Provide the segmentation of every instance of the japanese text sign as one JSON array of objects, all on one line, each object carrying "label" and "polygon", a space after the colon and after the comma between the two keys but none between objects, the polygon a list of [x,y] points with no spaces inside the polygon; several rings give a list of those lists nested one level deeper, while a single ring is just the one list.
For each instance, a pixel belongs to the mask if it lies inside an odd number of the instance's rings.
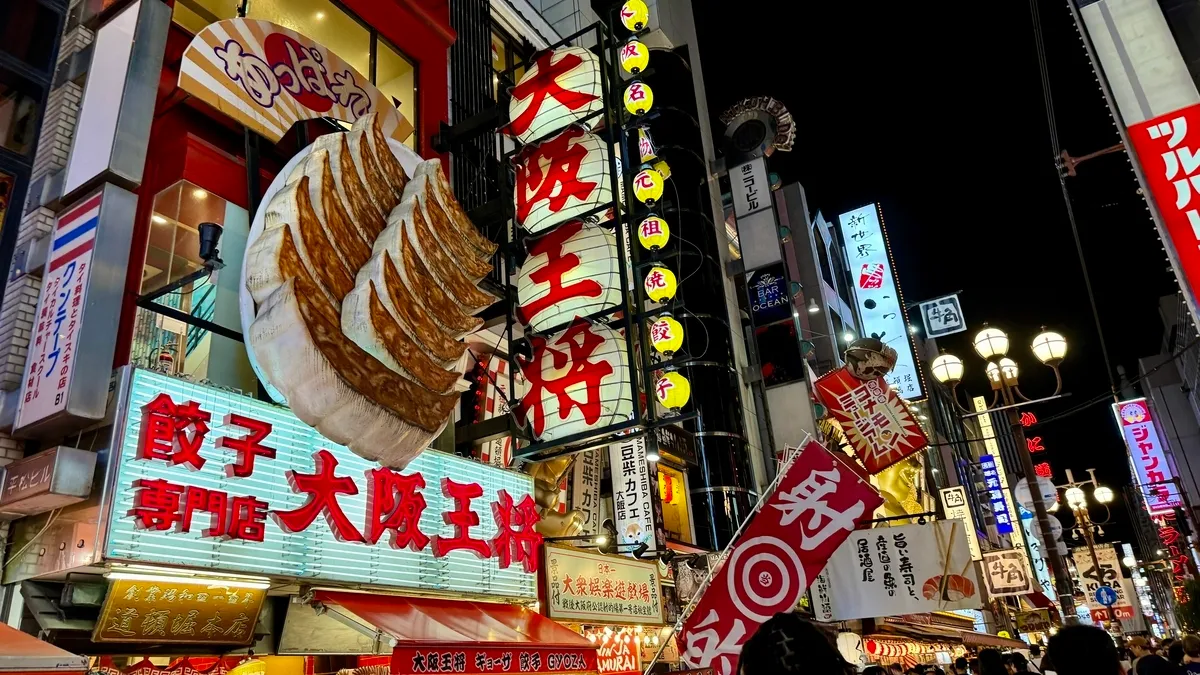
[{"label": "japanese text sign", "polygon": [[[1161,216],[1162,226],[1178,260],[1178,276],[1194,301],[1200,282],[1200,196],[1200,163],[1197,159],[1200,142],[1192,131],[1200,131],[1200,104],[1194,104],[1130,126],[1128,136],[1133,150],[1144,169],[1145,181]],[[1167,33],[1167,44],[1174,48]],[[1193,87],[1185,75],[1184,82]],[[1155,68],[1162,67],[1156,59]],[[1194,87],[1190,95],[1195,96]]]},{"label": "japanese text sign", "polygon": [[20,428],[67,410],[69,389],[74,375],[76,354],[79,349],[80,331],[92,269],[92,259],[104,193],[93,196],[60,214],[51,235],[50,252],[44,271],[43,284],[36,312],[26,365],[24,381],[14,427]]},{"label": "japanese text sign", "polygon": [[571,487],[571,509],[581,512],[583,518],[581,534],[598,534],[603,520],[603,513],[601,493],[602,477],[602,450],[596,449],[579,453],[572,468]]},{"label": "japanese text sign", "polygon": [[963,316],[959,299],[957,295],[949,295],[920,303],[920,310],[927,338],[935,338],[961,332],[966,330],[966,324]]},{"label": "japanese text sign", "polygon": [[929,441],[914,417],[894,390],[881,378],[866,381],[858,380],[844,366],[820,378],[814,384],[818,397],[830,410],[845,432],[847,439],[869,472],[875,474],[926,447]]},{"label": "japanese text sign", "polygon": [[1036,590],[1036,583],[1031,573],[1027,556],[1023,549],[1005,549],[984,552],[982,563],[984,577],[989,597],[996,597],[1027,594]]},{"label": "japanese text sign", "polygon": [[[347,62],[322,45],[295,31],[267,21],[236,18],[210,24],[195,35],[183,55],[179,80],[180,88],[214,107],[236,121],[277,143],[297,121],[326,117],[351,122],[372,112],[382,113],[384,133],[403,143],[412,133],[414,127],[392,104],[389,98]],[[402,101],[400,104],[415,105],[415,101]]]},{"label": "japanese text sign", "polygon": [[734,201],[735,217],[740,218],[771,207],[771,188],[767,174],[765,158],[759,158],[739,165],[730,172],[730,178]]},{"label": "japanese text sign", "polygon": [[961,486],[943,488],[940,492],[945,518],[950,519],[958,519],[963,523],[967,536],[967,541],[972,560],[979,561],[982,556],[978,538],[975,528],[974,519],[968,501],[966,488]]},{"label": "japanese text sign", "polygon": [[585,215],[612,200],[611,180],[609,174],[609,149],[599,136],[588,133],[580,127],[572,126],[553,137],[534,145],[527,146],[518,153],[514,196],[516,220],[531,234],[539,234],[557,225]]},{"label": "japanese text sign", "polygon": [[[1112,618],[1132,618],[1131,600],[1126,591],[1118,555],[1112,544],[1096,544],[1094,548],[1096,560],[1093,560],[1091,551],[1085,547],[1074,549],[1072,555],[1078,574],[1080,589],[1083,593],[1094,621],[1105,620]],[[1111,604],[1112,617],[1109,613],[1109,607],[1099,601],[1096,591],[1102,586],[1108,586],[1115,592],[1116,600]]]},{"label": "japanese text sign", "polygon": [[533,435],[542,440],[552,440],[606,426],[626,419],[633,410],[625,339],[616,331],[608,326],[578,320],[561,332],[545,338],[534,335],[529,338],[532,353],[529,359],[519,356],[517,361],[528,386],[516,412],[518,421],[529,424]]},{"label": "japanese text sign", "polygon": [[1114,410],[1121,428],[1142,493],[1145,499],[1148,512],[1152,515],[1171,513],[1183,504],[1177,485],[1171,482],[1175,476],[1168,459],[1147,399],[1141,398],[1114,403]]},{"label": "japanese text sign", "polygon": [[635,635],[631,630],[621,629],[611,633],[602,633],[599,638],[599,643],[597,652],[599,671],[600,675],[607,675],[619,673],[641,673],[640,656],[641,652],[639,635]]},{"label": "japanese text sign", "polygon": [[922,372],[916,366],[915,350],[908,329],[908,322],[902,296],[896,279],[886,233],[876,204],[869,204],[840,215],[838,220],[845,245],[855,297],[862,320],[864,335],[874,335],[896,350],[898,357],[894,370],[887,375],[888,385],[897,387],[901,396],[910,400],[924,399]]},{"label": "japanese text sign", "polygon": [[[1018,507],[1023,531],[1031,558],[1031,567],[1044,595],[1052,600],[1057,597],[1046,556],[1043,550],[1043,537],[1039,536],[1040,532],[1037,527],[1034,514],[1023,508]],[[1057,542],[1049,541],[1048,546],[1055,546]],[[1052,521],[1057,522],[1057,519],[1052,517]]]},{"label": "japanese text sign", "polygon": [[132,370],[120,421],[121,438],[115,458],[115,482],[104,555],[110,559],[256,573],[290,578],[348,582],[439,592],[528,599],[534,597],[540,537],[532,530],[537,521],[530,477],[428,449],[399,473],[363,459],[324,438],[285,409],[234,394],[141,370]]},{"label": "japanese text sign", "polygon": [[180,643],[249,644],[254,636],[254,627],[267,592],[261,588],[249,588],[247,584],[237,582],[174,580],[147,575],[143,578],[112,580],[93,635],[94,642],[138,642],[162,644]]},{"label": "japanese text sign", "polygon": [[968,545],[968,535],[960,520],[943,520],[928,524],[878,528],[856,531],[839,547],[819,577],[826,582],[814,584],[813,599],[815,616],[822,621],[831,621],[982,607],[983,602]]},{"label": "japanese text sign", "polygon": [[531,645],[523,648],[497,648],[461,647],[433,649],[398,646],[394,648],[391,659],[390,673],[397,675],[415,675],[429,673],[469,675],[486,675],[490,673],[525,675],[539,675],[553,673],[597,673],[597,651],[592,648],[556,648]]},{"label": "japanese text sign", "polygon": [[[523,143],[539,140],[578,121],[592,127],[600,119],[593,114],[603,109],[601,78],[599,61],[593,53],[583,47],[564,47],[551,51],[540,52],[511,91],[509,110],[510,122],[503,131]],[[591,121],[582,121],[590,115]]]},{"label": "japanese text sign", "polygon": [[582,221],[574,220],[564,224],[529,244],[528,256],[517,277],[517,316],[535,331],[551,330],[567,323],[577,316],[588,316],[619,305],[622,296],[615,235],[597,225],[585,225]]},{"label": "japanese text sign", "polygon": [[570,548],[545,546],[546,600],[546,615],[556,620],[586,623],[609,623],[651,625],[663,625],[661,591],[656,563]]},{"label": "japanese text sign", "polygon": [[980,464],[984,481],[984,486],[990,502],[997,532],[1001,534],[1009,534],[1013,532],[1012,520],[1013,515],[1008,508],[1008,501],[999,476],[1001,470],[998,466],[995,457],[991,455],[981,455]]},{"label": "japanese text sign", "polygon": [[625,440],[609,445],[613,498],[614,524],[616,528],[619,544],[647,544],[651,549],[655,549],[655,540],[652,484],[648,461],[645,435]]},{"label": "japanese text sign", "polygon": [[684,623],[680,639],[686,650],[682,658],[689,668],[712,668],[715,675],[733,675],[743,643],[767,620],[779,612],[790,612],[841,544],[884,503],[878,492],[843,461],[812,441],[801,450],[779,480],[776,491],[771,494],[731,548],[729,555]]}]

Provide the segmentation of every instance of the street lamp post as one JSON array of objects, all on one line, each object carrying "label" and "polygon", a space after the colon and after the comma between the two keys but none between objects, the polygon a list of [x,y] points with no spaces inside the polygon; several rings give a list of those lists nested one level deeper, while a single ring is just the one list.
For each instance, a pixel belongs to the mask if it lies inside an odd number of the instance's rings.
[{"label": "street lamp post", "polygon": [[1111,489],[1098,483],[1095,478],[1094,469],[1088,469],[1090,479],[1083,481],[1076,481],[1071,470],[1066,468],[1067,483],[1056,487],[1063,489],[1067,504],[1075,518],[1076,525],[1073,529],[1076,536],[1085,539],[1097,576],[1097,582],[1104,586],[1104,580],[1099,576],[1101,568],[1096,551],[1094,535],[1098,533],[1103,535],[1102,525],[1108,523],[1109,517],[1099,524],[1093,521],[1090,515],[1088,500],[1082,486],[1092,485],[1092,495],[1096,502],[1108,508],[1115,496]]},{"label": "street lamp post", "polygon": [[[1036,474],[1017,410],[1019,406],[1031,401],[1019,389],[1019,365],[1012,359],[1007,357],[1009,338],[1003,331],[986,326],[974,337],[974,349],[987,364],[985,371],[993,392],[993,400],[989,409],[999,406],[1004,409],[1016,443],[1022,470],[1028,483],[1035,516],[1045,539],[1051,531],[1049,514],[1041,492],[1036,486]],[[1058,367],[1068,351],[1064,336],[1044,329],[1032,340],[1031,349],[1038,360],[1053,370],[1056,377],[1056,387],[1052,396],[1059,396],[1062,388],[1062,379]],[[1052,542],[1045,542],[1042,548],[1049,556],[1064,621],[1069,624],[1077,623],[1073,587],[1063,558]],[[956,389],[964,374],[964,364],[960,358],[944,352],[932,362],[931,369],[936,380],[950,386],[955,405],[964,413],[973,413],[958,402]]]}]

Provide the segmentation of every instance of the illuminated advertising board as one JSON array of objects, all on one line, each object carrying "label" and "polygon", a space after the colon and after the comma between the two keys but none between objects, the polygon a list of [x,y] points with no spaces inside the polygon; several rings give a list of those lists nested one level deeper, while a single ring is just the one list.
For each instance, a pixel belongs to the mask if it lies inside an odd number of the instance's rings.
[{"label": "illuminated advertising board", "polygon": [[920,400],[924,398],[923,375],[918,367],[914,348],[908,329],[908,321],[880,212],[876,204],[869,204],[842,214],[838,218],[858,310],[861,317],[864,336],[874,335],[896,350],[898,357],[895,368],[886,377],[888,384],[907,400]]},{"label": "illuminated advertising board", "polygon": [[144,370],[133,370],[118,415],[119,434],[109,472],[111,501],[104,550],[107,559],[314,580],[346,582],[451,594],[529,600],[536,596],[537,551],[541,540],[532,529],[537,519],[529,476],[431,450],[421,453],[401,472],[379,466],[322,437],[283,407]]},{"label": "illuminated advertising board", "polygon": [[1114,411],[1126,443],[1137,479],[1139,491],[1145,499],[1148,513],[1155,515],[1173,513],[1174,509],[1183,505],[1178,486],[1171,482],[1176,477],[1166,456],[1165,447],[1160,437],[1147,399],[1141,398],[1114,403]]}]

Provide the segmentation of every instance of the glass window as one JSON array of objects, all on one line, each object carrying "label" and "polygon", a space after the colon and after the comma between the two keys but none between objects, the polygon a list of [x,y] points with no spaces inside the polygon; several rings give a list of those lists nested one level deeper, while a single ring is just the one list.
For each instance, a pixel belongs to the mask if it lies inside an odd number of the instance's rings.
[{"label": "glass window", "polygon": [[[180,181],[155,196],[141,287],[142,296],[176,286],[150,303],[151,307],[139,306],[130,361],[133,365],[237,390],[253,396],[257,389],[257,382],[241,341],[211,330],[213,325],[226,329],[232,334],[241,334],[239,303],[240,272],[249,230],[249,217],[247,211],[189,182]],[[218,249],[226,268],[207,274],[203,273],[204,263],[199,254],[199,226],[207,221],[223,227]]]},{"label": "glass window", "polygon": [[[347,62],[377,86],[398,108],[415,127],[418,108],[415,65],[399,51],[356,17],[331,0],[253,0],[249,3],[248,18],[267,20],[298,32],[321,44]],[[175,22],[195,34],[212,22],[236,17],[239,0],[176,0],[173,16]],[[418,135],[414,133],[405,144],[415,149]],[[373,51],[376,65],[375,73],[371,68]]]},{"label": "glass window", "polygon": [[0,146],[21,155],[31,155],[36,142],[35,131],[38,119],[38,97],[33,94],[37,90],[31,86],[22,86],[24,81],[11,74],[2,74],[0,78]]},{"label": "glass window", "polygon": [[[387,96],[414,127],[418,126],[416,103],[416,68],[401,53],[381,38],[378,42],[376,62],[376,75],[375,80],[380,91]],[[414,132],[404,144],[415,149],[418,134]]]},{"label": "glass window", "polygon": [[527,54],[523,54],[523,50],[519,42],[497,26],[493,26],[491,37],[491,49],[493,76],[493,95],[495,100],[500,100],[501,74],[510,81],[506,86],[510,86],[518,82],[525,72]]},{"label": "glass window", "polygon": [[815,246],[818,256],[818,263],[821,275],[824,280],[830,287],[834,287],[827,245],[818,225],[814,224],[812,231]]},{"label": "glass window", "polygon": [[58,13],[37,0],[6,0],[0,3],[0,48],[38,70],[46,70],[50,65],[51,58],[58,39]]}]

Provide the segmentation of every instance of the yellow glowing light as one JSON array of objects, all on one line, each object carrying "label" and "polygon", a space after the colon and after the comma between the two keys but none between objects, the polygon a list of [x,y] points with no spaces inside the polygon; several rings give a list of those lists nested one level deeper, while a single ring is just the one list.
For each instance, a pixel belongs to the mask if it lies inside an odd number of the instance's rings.
[{"label": "yellow glowing light", "polygon": [[633,39],[622,45],[619,51],[619,61],[622,68],[627,72],[633,74],[637,74],[647,67],[649,60],[649,49],[640,41]]},{"label": "yellow glowing light", "polygon": [[690,381],[680,373],[672,371],[664,373],[655,384],[655,395],[660,404],[673,411],[678,410],[687,404],[690,399]]},{"label": "yellow glowing light", "polygon": [[638,240],[642,247],[653,251],[666,245],[670,237],[670,230],[666,221],[656,216],[650,216],[641,221],[638,227]]},{"label": "yellow glowing light", "polygon": [[666,302],[675,296],[677,288],[677,281],[673,272],[665,267],[653,266],[647,274],[644,281],[644,288],[647,296],[655,302]]},{"label": "yellow glowing light", "polygon": [[661,198],[664,188],[664,179],[661,173],[654,169],[649,168],[641,170],[634,178],[633,185],[635,197],[640,201],[648,205],[653,205]]},{"label": "yellow glowing light", "polygon": [[632,32],[637,32],[645,28],[648,22],[649,9],[643,0],[628,0],[622,6],[620,13],[620,18],[623,25]]},{"label": "yellow glowing light", "polygon": [[671,316],[663,316],[650,325],[650,338],[652,346],[656,351],[665,355],[670,355],[676,352],[682,345],[684,337],[684,331],[682,325]]},{"label": "yellow glowing light", "polygon": [[627,86],[624,93],[624,103],[627,110],[630,114],[636,115],[640,115],[644,114],[650,110],[653,104],[653,91],[648,85],[640,81],[634,81]]}]

